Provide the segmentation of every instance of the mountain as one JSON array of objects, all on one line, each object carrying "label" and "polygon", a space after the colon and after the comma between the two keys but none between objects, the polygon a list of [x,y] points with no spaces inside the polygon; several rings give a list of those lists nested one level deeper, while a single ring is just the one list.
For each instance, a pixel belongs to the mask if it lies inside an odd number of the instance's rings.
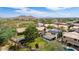
[{"label": "mountain", "polygon": [[32,16],[28,16],[23,15],[15,17],[15,19],[20,20],[32,20],[36,18]]}]

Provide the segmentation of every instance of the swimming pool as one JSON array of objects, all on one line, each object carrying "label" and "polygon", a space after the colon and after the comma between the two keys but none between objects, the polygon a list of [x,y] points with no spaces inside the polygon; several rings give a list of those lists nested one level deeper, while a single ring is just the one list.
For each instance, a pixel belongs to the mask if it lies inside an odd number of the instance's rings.
[{"label": "swimming pool", "polygon": [[65,51],[73,51],[75,50],[71,49],[64,48]]},{"label": "swimming pool", "polygon": [[77,50],[71,47],[65,46],[64,45],[64,50],[67,51],[77,51]]}]

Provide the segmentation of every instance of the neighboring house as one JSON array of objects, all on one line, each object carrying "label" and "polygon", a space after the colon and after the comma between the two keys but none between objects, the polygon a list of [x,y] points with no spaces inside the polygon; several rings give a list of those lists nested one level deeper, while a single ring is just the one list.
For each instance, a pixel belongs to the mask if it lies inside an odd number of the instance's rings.
[{"label": "neighboring house", "polygon": [[45,27],[52,26],[55,24],[45,24]]},{"label": "neighboring house", "polygon": [[48,33],[44,35],[43,34],[43,38],[50,41],[55,39],[56,38],[55,35],[51,34],[52,33]]},{"label": "neighboring house", "polygon": [[67,25],[67,23],[61,22],[58,22],[54,23],[54,24],[62,26],[65,25]]},{"label": "neighboring house", "polygon": [[74,31],[78,33],[79,33],[79,28]]},{"label": "neighboring house", "polygon": [[68,29],[68,24],[67,23],[57,22],[58,23],[54,23],[54,25],[56,28],[60,28],[63,27],[65,31],[66,30]]},{"label": "neighboring house", "polygon": [[52,26],[57,28],[58,27],[57,24],[45,24],[45,27]]},{"label": "neighboring house", "polygon": [[62,33],[62,31],[57,29],[48,29],[47,31],[52,34],[55,35],[55,36],[57,39],[60,34],[58,33]]},{"label": "neighboring house", "polygon": [[37,23],[36,29],[40,32],[39,33],[41,36],[45,34],[45,27],[43,23]]},{"label": "neighboring house", "polygon": [[45,27],[47,27],[51,24],[45,24]]},{"label": "neighboring house", "polygon": [[59,26],[56,24],[52,24],[52,26],[57,28]]},{"label": "neighboring house", "polygon": [[74,23],[74,26],[78,26],[79,28],[79,23]]},{"label": "neighboring house", "polygon": [[63,35],[62,41],[65,43],[77,46],[79,46],[79,33],[75,32],[65,32]]},{"label": "neighboring house", "polygon": [[38,31],[43,31],[45,27],[36,27]]},{"label": "neighboring house", "polygon": [[79,23],[75,23],[72,25],[75,25],[71,28],[74,29],[79,29]]},{"label": "neighboring house", "polygon": [[37,27],[44,27],[44,24],[42,23],[37,23]]},{"label": "neighboring house", "polygon": [[53,34],[59,34],[57,33],[61,32],[61,30],[55,29],[48,29],[48,33],[49,32]]},{"label": "neighboring house", "polygon": [[24,32],[26,28],[17,28],[16,30],[17,34],[23,33]]},{"label": "neighboring house", "polygon": [[46,31],[45,27],[36,27],[39,32],[40,36],[41,36],[45,35]]},{"label": "neighboring house", "polygon": [[70,27],[75,30],[75,29],[79,29],[79,26],[72,26],[74,27]]}]

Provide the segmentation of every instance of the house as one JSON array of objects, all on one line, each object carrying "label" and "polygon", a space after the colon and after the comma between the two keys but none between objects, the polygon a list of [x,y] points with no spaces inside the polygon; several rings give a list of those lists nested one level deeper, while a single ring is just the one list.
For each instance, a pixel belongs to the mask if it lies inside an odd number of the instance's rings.
[{"label": "house", "polygon": [[79,26],[79,23],[74,23],[74,26]]},{"label": "house", "polygon": [[74,31],[78,33],[79,33],[79,28]]},{"label": "house", "polygon": [[45,33],[47,34],[43,35],[43,38],[50,41],[55,39],[56,38],[55,35],[50,34],[52,33]]},{"label": "house", "polygon": [[55,22],[53,26],[57,27],[55,28],[59,28],[63,27],[65,31],[66,29],[66,32],[68,28],[68,24],[67,23],[57,22],[56,23]]},{"label": "house", "polygon": [[44,27],[44,24],[42,23],[37,23],[37,27]]},{"label": "house", "polygon": [[43,23],[37,23],[37,24],[36,28],[39,32],[44,30],[45,28]]},{"label": "house", "polygon": [[45,27],[37,27],[35,28],[39,31],[43,31]]},{"label": "house", "polygon": [[79,26],[73,26],[72,29],[73,29],[76,30],[74,29],[79,29]]},{"label": "house", "polygon": [[37,23],[36,29],[40,32],[39,33],[41,36],[45,34],[45,29],[46,29],[43,23]]},{"label": "house", "polygon": [[60,34],[61,32],[62,34],[62,31],[57,29],[48,29],[47,31],[52,34],[55,35],[56,38],[58,38]]},{"label": "house", "polygon": [[45,24],[44,26],[46,27],[55,25],[53,24]]},{"label": "house", "polygon": [[61,30],[55,29],[48,29],[48,33],[49,32],[53,34],[56,34],[60,32],[61,32]]},{"label": "house", "polygon": [[20,34],[24,32],[26,28],[17,28],[16,30],[17,34]]},{"label": "house", "polygon": [[79,46],[79,33],[75,32],[65,32],[63,35],[62,41],[67,44],[72,45]]},{"label": "house", "polygon": [[43,26],[47,27],[49,26],[56,27],[57,29],[58,25],[56,24],[46,24]]},{"label": "house", "polygon": [[61,22],[55,22],[54,24],[61,26],[66,25],[67,25],[67,23]]},{"label": "house", "polygon": [[36,28],[39,32],[40,36],[41,36],[45,35],[46,31],[45,27],[36,27]]},{"label": "house", "polygon": [[75,30],[78,29],[79,29],[79,23],[75,23],[72,25],[75,25],[71,28]]}]

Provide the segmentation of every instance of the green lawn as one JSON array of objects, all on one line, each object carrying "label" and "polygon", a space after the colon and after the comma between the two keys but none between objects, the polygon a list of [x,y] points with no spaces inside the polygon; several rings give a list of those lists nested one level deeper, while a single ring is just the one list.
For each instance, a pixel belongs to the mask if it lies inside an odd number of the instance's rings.
[{"label": "green lawn", "polygon": [[64,49],[61,43],[60,43],[56,40],[52,40],[54,41],[49,42],[45,48],[41,49],[41,51],[64,51]]},{"label": "green lawn", "polygon": [[17,35],[16,38],[23,38],[25,36],[23,35]]},{"label": "green lawn", "polygon": [[29,46],[32,46],[30,47],[35,48],[35,47],[36,42],[39,46],[39,49],[44,48],[46,46],[47,42],[42,39],[44,38],[39,37],[37,38],[36,38],[34,42],[30,43]]},{"label": "green lawn", "polygon": [[19,51],[29,51],[29,48],[20,48]]},{"label": "green lawn", "polygon": [[37,38],[36,38],[34,42],[28,44],[28,46],[32,46],[30,47],[35,48],[35,46],[36,42],[39,46],[38,52],[39,51],[64,51],[64,49],[61,43],[60,44],[57,40],[53,40],[48,43],[44,40],[42,39],[44,38],[39,37]]}]

